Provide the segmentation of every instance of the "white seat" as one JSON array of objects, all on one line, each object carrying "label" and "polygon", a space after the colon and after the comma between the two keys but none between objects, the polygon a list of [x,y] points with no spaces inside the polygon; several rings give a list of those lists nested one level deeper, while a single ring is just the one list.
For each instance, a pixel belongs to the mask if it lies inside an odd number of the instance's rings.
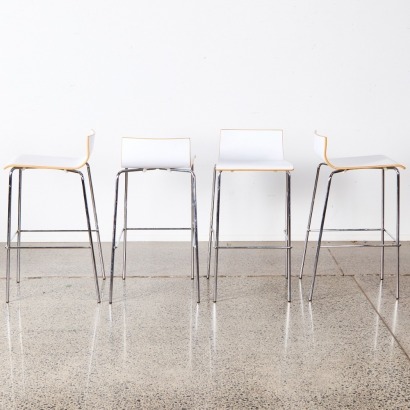
[{"label": "white seat", "polygon": [[87,137],[86,152],[86,156],[77,158],[73,157],[45,156],[41,155],[20,155],[15,158],[7,165],[3,168],[22,168],[27,169],[31,168],[36,169],[48,169],[71,170],[78,170],[87,164],[93,149],[95,137],[95,133],[93,132]]},{"label": "white seat", "polygon": [[[20,282],[20,250],[30,248],[34,249],[43,248],[67,248],[71,249],[76,248],[86,248],[83,246],[22,246],[21,241],[22,233],[27,232],[84,232],[88,233],[89,245],[91,252],[95,283],[97,297],[97,301],[100,302],[100,296],[97,272],[92,233],[96,232],[97,237],[102,274],[103,278],[105,279],[104,267],[95,201],[91,175],[91,170],[88,162],[94,145],[95,133],[93,132],[87,137],[86,146],[86,153],[83,157],[77,158],[59,156],[27,155],[22,155],[18,156],[5,166],[5,169],[10,168],[9,179],[9,201],[8,210],[7,247],[6,284],[6,302],[9,303],[10,273],[10,251],[13,249],[17,250],[17,282]],[[77,174],[81,177],[81,181],[87,221],[87,229],[81,230],[58,230],[60,229],[48,230],[33,229],[27,230],[21,228],[21,214],[22,172],[30,169],[57,170],[62,170]],[[11,244],[12,197],[13,185],[13,175],[15,170],[18,170],[19,175],[18,194],[17,231],[17,245],[13,246]],[[94,216],[95,226],[94,231],[91,227],[87,197],[83,173],[79,170],[86,165]]]},{"label": "white seat", "polygon": [[[381,234],[381,243],[376,245],[367,243],[363,244],[341,245],[343,247],[381,247],[381,268],[380,275],[381,281],[384,277],[384,251],[385,247],[397,247],[397,271],[396,298],[399,299],[399,255],[400,243],[399,239],[400,227],[400,217],[399,213],[400,209],[400,174],[399,169],[406,169],[403,165],[383,155],[358,156],[337,158],[329,158],[327,153],[328,143],[328,138],[315,132],[314,141],[314,150],[323,162],[318,165],[316,175],[307,229],[300,273],[299,277],[302,278],[309,237],[310,232],[314,231],[319,233],[314,264],[312,285],[309,296],[309,301],[313,300],[312,299],[319,257],[321,247],[338,247],[338,245],[322,245],[322,240],[323,232],[330,231],[334,232],[341,231],[379,231]],[[334,175],[347,171],[370,170],[380,170],[382,174],[382,197],[381,206],[382,212],[381,223],[381,227],[373,229],[366,228],[348,229],[324,229],[326,213],[332,179]],[[397,177],[397,187],[396,226],[395,239],[385,228],[385,170],[395,170]],[[322,165],[327,165],[333,170],[328,179],[327,190],[322,215],[320,227],[318,230],[311,229],[311,224],[317,188],[320,172]],[[385,236],[386,232],[390,236],[393,241],[390,245],[385,243]]]},{"label": "white seat", "polygon": [[[121,164],[123,169],[118,172],[116,180],[112,246],[109,303],[112,304],[114,271],[116,244],[116,235],[118,200],[119,181],[122,174],[124,177],[124,226],[122,230],[123,244],[123,263],[122,278],[126,279],[127,253],[127,231],[132,230],[191,230],[191,279],[194,279],[194,272],[196,266],[197,292],[197,302],[200,303],[198,239],[197,224],[196,180],[193,162],[191,158],[190,138],[130,138],[126,137],[122,139],[122,155]],[[189,173],[191,178],[191,226],[188,228],[157,228],[144,227],[138,228],[129,228],[127,222],[128,177],[130,173],[134,173],[139,171],[154,170],[160,169],[178,172]]]},{"label": "white seat", "polygon": [[236,161],[232,160],[230,161],[220,161],[216,166],[216,171],[291,171],[294,169],[292,164],[289,162],[284,160],[266,161]]},{"label": "white seat", "polygon": [[329,166],[334,169],[352,170],[359,169],[377,169],[394,167],[403,168],[402,164],[398,164],[389,158],[385,156],[381,155],[372,155],[370,156],[347,157],[339,158],[333,158],[329,160]]},{"label": "white seat", "polygon": [[[286,176],[286,211],[285,246],[265,246],[256,248],[271,249],[285,249],[287,253],[286,262],[286,275],[288,286],[287,300],[291,301],[291,277],[290,273],[291,239],[290,225],[291,221],[290,208],[290,173],[293,169],[293,165],[284,159],[283,152],[283,131],[272,129],[223,129],[220,133],[219,159],[214,168],[210,226],[208,256],[207,279],[210,275],[211,254],[213,241],[215,250],[215,263],[214,270],[215,274],[214,297],[214,303],[217,299],[217,284],[219,249],[226,249],[219,245],[220,188],[222,172],[284,172]],[[216,226],[214,230],[214,214],[215,192],[217,192]],[[243,246],[237,247],[230,246],[229,249],[255,248]]]},{"label": "white seat", "polygon": [[404,166],[389,158],[383,155],[353,156],[355,157],[328,158],[327,149],[328,141],[327,137],[320,135],[316,133],[314,137],[314,149],[317,155],[330,167],[337,170],[349,170],[368,169],[399,168],[404,169]]}]

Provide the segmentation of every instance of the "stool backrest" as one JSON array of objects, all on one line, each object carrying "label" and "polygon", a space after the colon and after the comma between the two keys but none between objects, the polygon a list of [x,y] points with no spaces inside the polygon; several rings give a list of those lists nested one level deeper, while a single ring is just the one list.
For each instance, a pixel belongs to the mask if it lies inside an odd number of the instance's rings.
[{"label": "stool backrest", "polygon": [[327,137],[319,134],[315,130],[314,143],[314,150],[317,155],[326,163],[329,164],[329,161],[327,157]]},{"label": "stool backrest", "polygon": [[87,137],[87,142],[86,157],[85,162],[89,162],[88,161],[92,153],[94,147],[95,137],[95,131],[93,130],[92,129],[90,133]]},{"label": "stool backrest", "polygon": [[219,161],[262,161],[283,160],[283,130],[277,129],[222,129],[220,132],[220,140]]},{"label": "stool backrest", "polygon": [[191,159],[190,138],[134,138],[124,137],[122,140],[122,168],[163,168],[167,169],[174,168],[182,168],[186,169],[191,167]]}]

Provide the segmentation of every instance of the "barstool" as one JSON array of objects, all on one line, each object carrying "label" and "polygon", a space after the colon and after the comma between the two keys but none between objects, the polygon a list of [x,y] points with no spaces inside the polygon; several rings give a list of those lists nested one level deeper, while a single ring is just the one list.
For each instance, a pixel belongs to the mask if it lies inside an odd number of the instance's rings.
[{"label": "barstool", "polygon": [[[6,274],[6,302],[9,303],[10,273],[10,250],[17,250],[17,282],[20,283],[20,249],[80,249],[87,248],[91,249],[92,262],[95,281],[95,285],[98,303],[100,303],[100,296],[97,271],[92,233],[96,233],[103,279],[105,279],[104,265],[98,223],[90,166],[88,163],[94,144],[95,135],[94,131],[87,136],[86,149],[86,155],[80,158],[47,156],[37,155],[22,155],[17,157],[9,164],[5,166],[5,169],[10,168],[9,177],[8,206],[7,239],[6,247],[7,251]],[[23,171],[38,170],[57,170],[69,172],[80,176],[84,201],[87,225],[87,229],[66,230],[56,229],[40,230],[42,229],[22,229],[21,215],[22,193],[22,179]],[[89,246],[21,246],[22,234],[31,232],[41,233],[48,232],[88,232]],[[17,230],[12,239],[11,236],[13,176],[15,170],[18,170],[18,193],[17,216]],[[88,204],[84,176],[80,169],[84,167],[85,165],[87,169],[88,179],[95,224],[95,229],[91,228]],[[17,245],[11,247],[11,243],[15,236],[17,236]]]},{"label": "barstool", "polygon": [[[222,129],[220,133],[219,161],[214,167],[210,223],[208,255],[207,279],[210,275],[212,244],[215,250],[214,281],[214,303],[217,299],[218,260],[220,249],[286,249],[286,265],[285,276],[287,280],[287,300],[291,302],[291,172],[294,166],[283,158],[283,131],[279,129]],[[233,246],[225,247],[219,245],[221,178],[223,172],[284,172],[286,176],[286,213],[285,246]],[[214,230],[214,217],[215,191],[216,189],[216,225]]]},{"label": "barstool", "polygon": [[[309,236],[310,232],[318,232],[318,237],[313,272],[313,278],[309,298],[311,302],[313,294],[320,251],[321,248],[356,247],[381,247],[381,262],[380,279],[383,280],[384,276],[384,249],[387,247],[395,247],[397,250],[397,269],[396,298],[399,299],[399,278],[400,264],[399,255],[400,243],[399,239],[400,231],[400,173],[398,168],[405,169],[404,166],[383,155],[375,155],[355,157],[334,158],[330,159],[327,154],[328,138],[315,132],[314,141],[314,149],[316,153],[322,160],[317,169],[307,227],[304,248],[300,273],[299,277],[302,278]],[[381,170],[381,227],[373,229],[362,228],[346,229],[324,229],[325,220],[330,190],[333,176],[348,171],[356,171],[359,170]],[[381,238],[380,244],[368,244],[368,243],[344,245],[322,245],[322,237],[324,232],[339,232],[337,231],[348,232],[360,231],[365,232],[381,232]],[[385,170],[392,170],[396,172],[397,189],[396,208],[396,233],[395,237],[386,230],[385,225]],[[311,224],[317,187],[321,168],[324,164],[332,170],[328,178],[327,189],[323,208],[321,221],[319,229],[311,229]],[[392,239],[393,243],[385,243],[385,233]]]},{"label": "barstool", "polygon": [[[119,182],[121,175],[124,175],[124,226],[121,233],[120,238],[123,237],[123,264],[122,277],[124,281],[126,277],[127,249],[127,231],[152,231],[191,230],[191,279],[194,279],[194,271],[196,267],[197,291],[197,302],[200,303],[199,267],[198,244],[197,221],[196,178],[194,171],[194,165],[191,157],[190,138],[122,138],[122,169],[117,173],[115,189],[115,200],[113,226],[109,303],[112,304],[115,252],[117,247],[116,240],[116,234],[118,199]],[[179,228],[167,227],[163,228],[159,227],[148,227],[130,228],[127,223],[128,177],[130,173],[148,171],[159,170],[183,173],[188,173],[191,178],[191,226]]]}]

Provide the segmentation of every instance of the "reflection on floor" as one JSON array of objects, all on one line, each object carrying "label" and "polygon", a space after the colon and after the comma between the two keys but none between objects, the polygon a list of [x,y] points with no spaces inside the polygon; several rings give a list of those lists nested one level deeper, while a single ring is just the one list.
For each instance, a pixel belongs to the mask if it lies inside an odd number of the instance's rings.
[{"label": "reflection on floor", "polygon": [[[283,276],[284,254],[279,252],[226,251],[221,257],[218,303],[212,303],[213,281],[201,278],[201,303],[196,305],[194,284],[189,277],[189,245],[178,243],[166,244],[131,244],[129,265],[131,273],[125,282],[116,277],[113,305],[108,304],[108,281],[102,283],[103,303],[96,304],[89,255],[71,251],[57,253],[28,251],[22,255],[22,282],[18,285],[12,280],[10,305],[4,304],[4,292],[0,293],[2,315],[0,323],[0,406],[5,409],[175,409],[247,409],[251,408],[288,409],[379,409],[410,408],[410,245],[402,246],[401,299],[395,301],[394,252],[386,252],[386,278],[382,284],[378,277],[379,252],[375,251],[327,250],[323,252],[313,302],[306,302],[311,279],[312,259],[308,260],[306,275],[301,281],[297,278],[302,244],[296,243],[293,254],[293,301],[286,303],[286,283]],[[202,247],[201,272],[205,275],[205,243]],[[109,255],[106,245],[106,264]]]}]

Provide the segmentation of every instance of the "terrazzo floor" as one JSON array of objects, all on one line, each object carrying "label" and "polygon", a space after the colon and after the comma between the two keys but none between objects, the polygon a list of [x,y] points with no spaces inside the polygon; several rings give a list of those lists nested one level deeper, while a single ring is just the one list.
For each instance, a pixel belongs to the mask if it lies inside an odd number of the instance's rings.
[{"label": "terrazzo floor", "polygon": [[[326,249],[322,252],[313,303],[307,301],[311,278],[313,248],[309,249],[305,278],[297,279],[302,247],[302,243],[294,243],[293,255],[292,303],[286,303],[286,283],[283,275],[284,253],[280,251],[221,251],[218,303],[212,303],[213,280],[205,279],[206,244],[201,244],[201,303],[197,306],[194,282],[189,279],[189,246],[185,243],[131,243],[129,250],[129,268],[127,281],[115,277],[113,305],[108,304],[108,281],[101,281],[102,303],[96,304],[89,254],[85,251],[25,251],[22,255],[22,280],[18,286],[12,279],[10,304],[5,304],[5,292],[0,292],[0,407],[6,409],[339,409],[410,409],[410,243],[405,243],[401,249],[401,299],[395,300],[394,250],[386,250],[386,277],[382,284],[378,277],[379,250]],[[105,262],[109,266],[109,245],[104,243]],[[121,272],[119,255],[116,273]],[[0,263],[6,264],[2,253]]]}]

